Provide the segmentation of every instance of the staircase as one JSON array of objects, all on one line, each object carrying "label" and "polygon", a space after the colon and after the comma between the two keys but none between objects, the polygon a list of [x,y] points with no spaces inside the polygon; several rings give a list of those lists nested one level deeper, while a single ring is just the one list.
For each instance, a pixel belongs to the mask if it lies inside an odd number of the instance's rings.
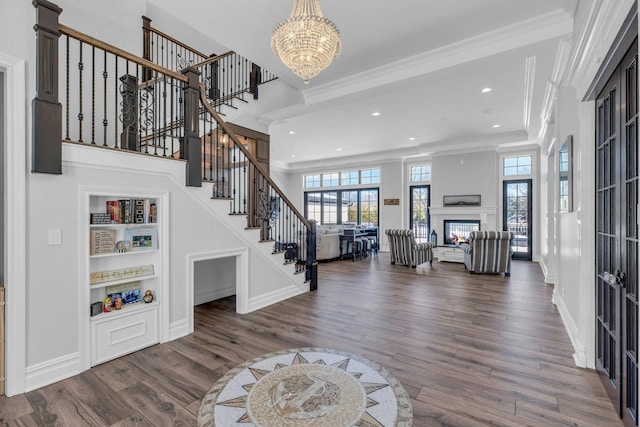
[{"label": "staircase", "polygon": [[[247,94],[257,101],[259,86],[275,79],[274,75],[233,52],[207,57],[151,27],[151,20],[143,18],[143,58],[137,56],[58,23],[59,43],[56,50],[39,35],[40,52],[37,80],[51,83],[55,88],[39,85],[34,105],[34,172],[61,173],[60,140],[55,137],[58,129],[63,141],[185,162],[187,190],[197,199],[207,198],[212,214],[219,218],[222,211],[227,211],[224,223],[252,247],[269,257],[282,272],[300,277],[310,290],[317,289],[315,253],[315,224],[307,221],[270,177],[268,173],[242,143],[222,118],[225,109],[236,108],[237,102],[248,102]],[[44,105],[47,111],[38,111],[38,105]],[[47,120],[52,114],[61,120]]]}]

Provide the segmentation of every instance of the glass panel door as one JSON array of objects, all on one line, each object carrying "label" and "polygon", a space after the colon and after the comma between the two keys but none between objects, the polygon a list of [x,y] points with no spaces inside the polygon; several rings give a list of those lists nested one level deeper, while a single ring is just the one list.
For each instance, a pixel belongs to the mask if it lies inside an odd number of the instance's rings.
[{"label": "glass panel door", "polygon": [[431,228],[429,211],[430,203],[430,185],[421,185],[419,186],[410,186],[410,227],[414,232],[415,238],[418,243],[428,242]]},{"label": "glass panel door", "polygon": [[532,260],[532,235],[531,230],[532,208],[531,204],[532,196],[532,180],[528,179],[526,180],[512,180],[504,181],[503,186],[503,230],[513,232],[514,236],[512,243],[513,253],[513,259]]}]

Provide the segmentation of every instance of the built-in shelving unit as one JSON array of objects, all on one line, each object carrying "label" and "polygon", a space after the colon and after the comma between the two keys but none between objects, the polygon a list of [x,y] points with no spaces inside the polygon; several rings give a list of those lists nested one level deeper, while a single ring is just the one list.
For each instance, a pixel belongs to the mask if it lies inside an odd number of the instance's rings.
[{"label": "built-in shelving unit", "polygon": [[[86,221],[81,234],[88,244],[85,248],[86,269],[82,280],[87,310],[87,362],[91,367],[162,341],[163,321],[163,311],[166,296],[164,291],[165,253],[167,246],[165,231],[167,218],[163,208],[165,199],[162,195],[116,193],[112,194],[88,191],[85,195],[84,213]],[[149,301],[148,290],[153,300]]]}]

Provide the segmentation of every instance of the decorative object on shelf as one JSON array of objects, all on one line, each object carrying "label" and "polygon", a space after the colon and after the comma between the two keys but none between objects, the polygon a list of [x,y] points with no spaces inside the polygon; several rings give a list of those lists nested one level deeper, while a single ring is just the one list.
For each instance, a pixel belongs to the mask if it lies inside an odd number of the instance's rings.
[{"label": "decorative object on shelf", "polygon": [[143,300],[145,303],[149,303],[153,302],[153,298],[154,299],[152,291],[148,289],[149,290],[146,290],[144,295]]},{"label": "decorative object on shelf", "polygon": [[116,251],[119,253],[123,253],[127,251],[130,247],[131,246],[131,242],[129,241],[123,240],[116,242]]},{"label": "decorative object on shelf", "polygon": [[141,278],[142,277],[152,275],[154,274],[154,265],[143,265],[145,266],[130,267],[114,270],[90,273],[90,284],[93,285],[102,283],[127,279]]},{"label": "decorative object on shelf", "polygon": [[113,308],[112,307],[112,303],[113,305],[112,299],[109,297],[108,297],[104,299],[103,304],[103,311],[106,312],[111,312]]},{"label": "decorative object on shelf", "polygon": [[481,195],[447,195],[443,196],[443,206],[481,206]]},{"label": "decorative object on shelf", "polygon": [[121,297],[116,297],[113,301],[113,308],[114,306],[115,310],[119,310],[122,309],[122,305],[123,305]]},{"label": "decorative object on shelf", "polygon": [[272,32],[271,45],[272,50],[281,60],[290,69],[307,83],[313,77],[328,66],[341,52],[340,32],[335,24],[323,16],[319,4],[319,0],[294,0],[295,2],[289,19],[279,24]]},{"label": "decorative object on shelf", "polygon": [[141,285],[140,281],[135,281],[117,285],[107,286],[106,291],[108,297],[112,298],[112,300],[117,301],[117,297],[121,299],[121,304],[126,305],[138,303],[142,301],[142,296]]},{"label": "decorative object on shelf", "polygon": [[91,317],[95,316],[103,312],[103,302],[99,301],[91,304],[90,309],[90,313]]},{"label": "decorative object on shelf", "polygon": [[108,213],[91,213],[90,216],[90,223],[93,224],[111,224],[111,215]]},{"label": "decorative object on shelf", "polygon": [[158,249],[157,233],[157,229],[148,227],[146,228],[138,228],[126,229],[124,239],[132,242],[131,246],[131,250],[149,250]]},{"label": "decorative object on shelf", "polygon": [[437,234],[435,230],[436,229],[432,229],[432,233],[431,231],[429,240],[431,244],[435,247],[437,246]]},{"label": "decorative object on shelf", "polygon": [[115,249],[115,230],[103,229],[105,230],[90,230],[90,255],[97,255],[109,253],[113,253]]},{"label": "decorative object on shelf", "polygon": [[412,425],[413,413],[410,397],[400,382],[383,367],[361,356],[331,349],[319,348],[301,348],[279,351],[254,358],[232,369],[219,379],[203,399],[198,413],[197,426],[210,427],[240,423],[248,425],[293,426],[353,426],[408,427]]}]

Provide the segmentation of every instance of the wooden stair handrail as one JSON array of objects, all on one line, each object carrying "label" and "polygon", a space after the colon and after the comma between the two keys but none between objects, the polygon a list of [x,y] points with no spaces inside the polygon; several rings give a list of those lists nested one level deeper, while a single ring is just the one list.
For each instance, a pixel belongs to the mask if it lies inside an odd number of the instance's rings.
[{"label": "wooden stair handrail", "polygon": [[[159,30],[153,27],[149,24],[148,28],[143,25],[143,30],[147,30],[156,34],[178,45],[186,50],[190,51],[204,58],[210,57],[208,55],[203,53],[189,46],[178,40]],[[143,15],[143,19],[145,18]]]},{"label": "wooden stair handrail", "polygon": [[192,67],[197,68],[208,64],[214,62],[231,55],[235,54],[234,50],[226,52],[226,53],[210,57],[198,63],[192,65]]},{"label": "wooden stair handrail", "polygon": [[188,82],[187,77],[182,74],[156,64],[148,60],[139,57],[124,50],[102,41],[76,30],[62,24],[58,24],[58,28],[61,33],[69,36],[93,46],[97,47],[103,50],[148,68],[183,82]]},{"label": "wooden stair handrail", "polygon": [[280,189],[270,177],[267,171],[258,163],[244,146],[238,139],[236,135],[220,117],[210,105],[207,99],[204,85],[200,83],[200,90],[201,102],[206,110],[208,112],[209,112],[217,123],[230,138],[234,143],[238,149],[240,149],[255,168],[276,192],[278,195],[305,226],[307,230],[311,230],[311,225],[307,219],[298,211],[288,198],[284,195]]}]

